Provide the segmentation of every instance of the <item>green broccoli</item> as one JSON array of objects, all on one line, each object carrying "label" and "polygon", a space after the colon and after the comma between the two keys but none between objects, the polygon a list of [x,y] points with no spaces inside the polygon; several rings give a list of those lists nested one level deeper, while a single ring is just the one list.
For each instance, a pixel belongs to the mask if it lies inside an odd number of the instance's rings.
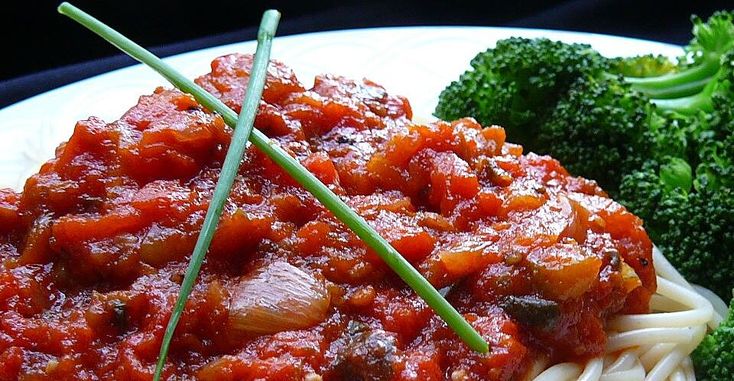
[{"label": "green broccoli", "polygon": [[694,171],[687,161],[681,158],[667,157],[659,161],[651,161],[645,164],[642,169],[624,176],[620,188],[619,200],[644,220],[648,234],[674,266],[689,280],[707,287],[720,296],[728,295],[734,282],[734,194],[734,168],[731,155],[724,152],[732,149],[734,139],[730,138],[723,142],[712,142],[712,146],[702,147],[700,161]]},{"label": "green broccoli", "polygon": [[669,221],[657,219],[662,204],[671,205],[679,201],[691,191],[693,184],[693,172],[689,163],[678,157],[667,156],[659,160],[651,160],[645,163],[641,169],[631,172],[622,178],[618,200],[628,208],[635,211],[636,215],[642,218],[645,222],[648,233],[654,242],[661,243],[661,235],[668,227]]},{"label": "green broccoli", "polygon": [[684,114],[697,114],[703,111],[708,113],[721,111],[725,112],[728,117],[724,118],[730,120],[732,110],[724,110],[720,107],[732,106],[732,82],[734,82],[734,46],[730,51],[720,56],[718,68],[716,74],[706,80],[706,84],[700,92],[685,97],[656,100],[656,105],[663,110],[669,110]]},{"label": "green broccoli", "polygon": [[719,326],[716,330],[704,338],[702,342],[691,355],[693,362],[697,380],[702,381],[728,381],[734,379],[734,298],[730,304],[728,316]]},{"label": "green broccoli", "polygon": [[693,29],[692,33],[694,37],[686,48],[686,56],[681,62],[682,70],[677,72],[660,76],[639,78],[629,77],[625,79],[631,83],[634,89],[643,93],[654,99],[669,99],[685,97],[699,93],[718,73],[721,65],[721,57],[734,48],[734,25],[732,12],[719,11],[714,13],[706,22],[696,16],[692,16]]},{"label": "green broccoli", "polygon": [[614,74],[618,74],[627,77],[655,77],[674,73],[679,70],[679,66],[673,62],[668,57],[661,55],[651,55],[646,55],[631,57],[621,57],[611,59],[609,71]]},{"label": "green broccoli", "polygon": [[665,186],[662,185],[659,173],[659,163],[656,161],[647,161],[640,170],[637,170],[623,176],[617,198],[627,209],[634,211],[635,215],[643,219],[645,223],[646,230],[654,242],[658,242],[658,238],[653,233],[660,230],[651,219],[657,209],[664,194]]},{"label": "green broccoli", "polygon": [[[624,128],[615,133],[615,127],[624,125],[639,118],[640,106],[628,100],[645,96],[658,108],[644,107],[648,113],[656,113],[660,117],[649,115],[644,119],[658,124],[646,128],[671,125],[659,117],[675,119],[701,111],[710,111],[714,94],[722,91],[720,83],[726,83],[726,75],[722,73],[722,57],[734,47],[734,25],[731,12],[717,12],[706,21],[693,17],[693,39],[687,48],[687,54],[676,68],[655,56],[645,56],[628,59],[605,59],[587,45],[556,42],[545,39],[511,38],[497,42],[496,47],[478,54],[471,62],[471,68],[442,92],[434,115],[448,120],[470,115],[483,124],[500,124],[506,128],[509,139],[523,145],[527,150],[554,155],[575,151],[570,145],[585,145],[589,150],[598,152],[598,157],[617,154],[616,149],[608,152],[593,132],[597,130],[618,143],[630,139],[630,128]],[[573,114],[556,108],[567,108],[581,97],[579,88],[590,90],[590,99],[606,85],[603,81],[615,81],[621,74],[628,87],[607,89],[604,97],[586,106],[607,109],[609,119],[594,118],[580,112]],[[562,161],[572,169],[572,173],[600,180],[609,174],[619,172],[620,160],[606,160],[607,168],[602,168],[582,155]],[[637,163],[647,159],[647,150],[636,151],[637,147],[625,149],[628,155],[639,156]],[[556,124],[545,128],[552,130],[553,139],[540,139],[546,123]],[[575,134],[582,128],[589,128],[589,132],[580,137]],[[614,194],[617,180],[612,181],[608,191]],[[587,85],[577,84],[585,79],[593,82]],[[647,137],[637,136],[637,140],[644,141]],[[552,120],[559,116],[566,119],[559,121]],[[640,73],[644,77],[631,77]]]},{"label": "green broccoli", "polygon": [[653,217],[663,228],[657,231],[657,241],[661,250],[670,261],[686,278],[692,282],[704,285],[720,296],[727,294],[734,283],[734,275],[732,265],[734,265],[734,232],[730,229],[734,221],[734,193],[731,188],[711,189],[705,186],[696,191],[687,194],[677,191],[672,192],[661,200],[660,206]]},{"label": "green broccoli", "polygon": [[656,117],[652,110],[654,106],[643,96],[629,89],[629,85],[617,78],[600,78],[583,76],[572,84],[565,97],[559,100],[549,117],[538,127],[536,143],[538,147],[551,147],[552,156],[562,162],[571,173],[589,178],[594,178],[605,189],[610,192],[615,192],[623,175],[641,167],[646,157],[650,156],[656,144],[655,136],[649,125],[667,124],[665,119]]},{"label": "green broccoli", "polygon": [[722,57],[720,69],[704,91],[715,111],[709,112],[700,111],[687,116],[674,112],[669,126],[657,132],[658,146],[643,167],[624,176],[620,185],[619,200],[645,221],[647,232],[665,255],[687,279],[709,288],[722,297],[726,297],[734,284],[734,189],[734,94],[730,85],[734,76],[733,51]]},{"label": "green broccoli", "polygon": [[498,124],[506,127],[513,140],[528,147],[535,147],[536,126],[551,113],[559,97],[563,96],[574,81],[582,75],[598,76],[607,68],[608,62],[588,45],[580,44],[569,44],[543,39],[510,38],[496,42],[496,47],[479,54],[471,62],[472,70],[466,72],[456,81],[450,84],[440,95],[435,115],[447,121],[467,116],[471,116],[484,125]]}]

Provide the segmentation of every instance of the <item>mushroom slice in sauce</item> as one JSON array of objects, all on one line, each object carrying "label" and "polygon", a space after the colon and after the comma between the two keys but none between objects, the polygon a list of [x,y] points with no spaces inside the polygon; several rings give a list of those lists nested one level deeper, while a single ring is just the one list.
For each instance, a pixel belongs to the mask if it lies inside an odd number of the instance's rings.
[{"label": "mushroom slice in sauce", "polygon": [[394,335],[381,329],[374,329],[361,322],[351,321],[348,326],[347,332],[340,338],[341,344],[331,369],[327,374],[327,379],[362,381],[387,381],[392,379],[395,364],[401,361],[401,353],[397,346],[397,340]]}]

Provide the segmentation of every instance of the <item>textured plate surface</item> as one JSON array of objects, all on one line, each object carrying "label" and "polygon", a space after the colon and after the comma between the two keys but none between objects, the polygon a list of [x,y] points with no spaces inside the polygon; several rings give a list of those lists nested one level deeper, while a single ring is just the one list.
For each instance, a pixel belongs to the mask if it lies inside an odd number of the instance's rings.
[{"label": "textured plate surface", "polygon": [[[588,43],[603,54],[609,56],[624,56],[647,53],[652,53],[676,56],[682,52],[680,47],[655,42],[595,34],[528,29],[477,27],[401,27],[352,30],[306,34],[276,38],[272,56],[292,67],[305,85],[310,87],[316,74],[333,73],[357,79],[368,78],[384,86],[390,92],[407,96],[413,107],[415,115],[430,116],[436,103],[437,96],[444,87],[468,67],[468,63],[478,52],[494,45],[497,40],[513,36],[530,37],[545,37],[557,40]],[[140,95],[151,93],[155,87],[168,85],[155,73],[140,64],[80,81],[31,98],[0,110],[0,187],[22,188],[26,178],[38,170],[40,165],[53,156],[55,147],[71,135],[76,121],[91,116],[97,116],[109,122],[113,121],[134,104]],[[254,53],[255,41],[250,41],[194,51],[166,58],[169,63],[191,78],[208,72],[210,60],[221,55],[234,52]]]}]

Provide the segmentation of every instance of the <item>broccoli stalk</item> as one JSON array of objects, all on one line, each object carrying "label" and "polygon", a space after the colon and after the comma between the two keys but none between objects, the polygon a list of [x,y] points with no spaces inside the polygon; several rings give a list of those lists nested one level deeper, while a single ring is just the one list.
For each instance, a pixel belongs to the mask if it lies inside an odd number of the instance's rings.
[{"label": "broccoli stalk", "polygon": [[695,94],[703,89],[716,73],[719,68],[719,61],[720,55],[712,52],[709,52],[704,55],[700,63],[693,67],[685,70],[658,77],[626,77],[625,80],[632,85],[633,89],[647,95],[652,99],[666,99],[683,97]]},{"label": "broccoli stalk", "polygon": [[717,72],[713,77],[709,78],[701,91],[695,94],[677,98],[652,100],[658,107],[663,110],[675,111],[684,114],[694,114],[702,111],[707,112],[711,112],[715,111],[715,102],[714,98],[723,96],[725,98],[730,96],[732,82],[734,82],[734,49],[730,51],[718,58]]},{"label": "broccoli stalk", "polygon": [[685,114],[694,114],[701,111],[709,112],[714,111],[713,102],[714,94],[721,91],[721,83],[731,81],[731,71],[732,59],[730,53],[734,47],[734,15],[730,12],[716,12],[705,22],[698,17],[692,17],[694,38],[687,48],[687,55],[682,61],[689,66],[678,72],[655,77],[634,78],[626,76],[625,80],[630,83],[633,89],[646,95],[662,110],[674,111]]},{"label": "broccoli stalk", "polygon": [[[734,47],[734,25],[731,12],[715,12],[707,22],[696,16],[692,17],[694,39],[690,43],[687,49],[687,59],[691,64],[681,71],[656,77],[645,77],[641,78],[627,77],[626,81],[631,84],[633,89],[647,95],[656,103],[658,99],[671,99],[692,96],[702,91],[706,86],[716,75],[721,65],[721,57]],[[674,105],[684,106],[687,111],[692,108],[684,102],[678,102]],[[691,98],[691,101],[700,102],[700,98]],[[670,106],[674,106],[663,101],[662,104]]]},{"label": "broccoli stalk", "polygon": [[684,97],[671,99],[655,100],[656,105],[662,110],[672,111],[687,115],[692,115],[701,112],[712,112],[717,111],[715,99],[717,96],[730,97],[731,85],[734,80],[734,56],[733,52],[722,57],[720,69],[716,76],[708,82],[702,91],[696,94]]}]

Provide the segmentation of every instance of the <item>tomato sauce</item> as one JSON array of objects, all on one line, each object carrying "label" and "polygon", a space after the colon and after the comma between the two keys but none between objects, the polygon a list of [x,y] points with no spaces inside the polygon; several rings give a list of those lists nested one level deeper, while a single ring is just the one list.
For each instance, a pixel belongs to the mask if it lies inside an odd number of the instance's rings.
[{"label": "tomato sauce", "polygon": [[[287,66],[272,62],[255,126],[277,142],[359,213],[448,298],[491,345],[489,354],[473,353],[372,251],[263,153],[249,146],[201,273],[173,340],[163,378],[171,380],[506,380],[522,378],[535,360],[580,362],[604,352],[606,319],[620,313],[645,313],[656,286],[650,243],[639,219],[608,198],[595,182],[569,175],[554,158],[527,153],[507,141],[501,126],[481,126],[471,119],[414,123],[408,101],[367,80],[355,81],[332,75],[317,76],[313,88],[306,89]],[[164,331],[232,135],[222,120],[179,91],[159,88],[111,124],[94,117],[78,122],[72,136],[38,172],[27,180],[23,191],[0,190],[0,380],[151,380]],[[279,269],[292,268],[314,291],[318,304],[285,308],[282,318],[301,308],[309,319],[234,322],[234,314],[257,311],[258,293],[290,292],[286,290],[267,290],[268,272],[276,262]],[[214,60],[211,72],[196,81],[238,112],[253,57],[231,54]]]}]

